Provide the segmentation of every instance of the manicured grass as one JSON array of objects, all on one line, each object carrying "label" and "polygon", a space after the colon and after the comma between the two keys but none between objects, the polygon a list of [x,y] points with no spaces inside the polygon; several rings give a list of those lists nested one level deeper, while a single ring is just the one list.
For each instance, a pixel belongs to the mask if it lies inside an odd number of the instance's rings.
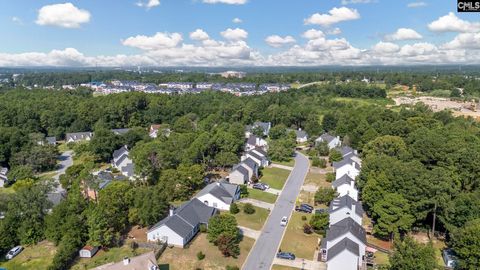
[{"label": "manicured grass", "polygon": [[125,257],[132,257],[140,255],[150,251],[149,249],[137,248],[139,249],[134,250],[130,248],[129,244],[125,244],[124,246],[116,248],[112,248],[107,251],[102,250],[98,251],[96,255],[92,258],[77,258],[74,264],[71,268],[73,270],[81,270],[93,268],[102,265],[112,262],[117,262],[121,261]]},{"label": "manicured grass", "polygon": [[[319,242],[320,236],[314,233],[310,235],[305,234],[303,231],[303,225],[309,222],[311,215],[309,214],[294,212],[291,217],[288,224],[281,246],[281,250],[287,252],[291,252],[295,254],[297,258],[301,258],[311,260],[314,258],[314,254]],[[307,220],[303,221],[301,216],[306,216]]]},{"label": "manicured grass", "polygon": [[331,187],[331,183],[327,182],[326,179],[326,175],[312,172],[308,172],[306,177],[305,180],[304,185],[310,184],[319,187]]},{"label": "manicured grass", "polygon": [[[216,246],[215,246],[206,239],[206,234],[199,234],[190,244],[187,248],[183,249],[179,248],[167,248],[158,260],[161,269],[177,270],[190,269],[194,269],[198,268],[203,269],[225,269],[227,265],[241,267],[254,243],[254,240],[246,237],[240,242],[240,254],[238,258],[226,257],[223,256]],[[205,258],[200,261],[197,259],[196,254],[201,251],[205,254]]]},{"label": "manicured grass", "polygon": [[272,161],[273,163],[286,166],[293,167],[295,164],[295,162],[293,158],[289,159],[291,160],[285,161]]},{"label": "manicured grass", "polygon": [[54,171],[52,172],[46,172],[39,175],[37,176],[42,180],[48,180],[54,178],[52,177],[56,175],[56,172]]},{"label": "manicured grass", "polygon": [[273,194],[256,189],[248,189],[249,194],[248,196],[249,198],[258,200],[274,204],[276,201],[278,196]]},{"label": "manicured grass", "polygon": [[39,270],[47,269],[52,261],[56,251],[56,247],[51,243],[46,241],[42,241],[36,245],[24,247],[25,248],[21,253],[11,260],[6,262],[0,262],[0,266],[9,270],[11,269],[20,270],[28,270],[32,269]]},{"label": "manicured grass", "polygon": [[267,184],[272,188],[281,190],[283,187],[291,171],[287,170],[278,168],[264,168],[262,172],[263,176],[261,177],[260,181]]},{"label": "manicured grass", "polygon": [[10,186],[11,187],[6,187],[0,188],[0,194],[11,194],[15,193],[15,190]]},{"label": "manicured grass", "polygon": [[388,254],[378,251],[377,251],[374,256],[375,256],[374,261],[376,265],[389,265],[389,261]]},{"label": "manicured grass", "polygon": [[261,230],[270,212],[266,209],[261,208],[254,206],[255,210],[256,210],[254,214],[249,215],[243,212],[243,208],[244,204],[240,203],[239,204],[240,212],[235,215],[238,225],[246,227],[255,230]]}]

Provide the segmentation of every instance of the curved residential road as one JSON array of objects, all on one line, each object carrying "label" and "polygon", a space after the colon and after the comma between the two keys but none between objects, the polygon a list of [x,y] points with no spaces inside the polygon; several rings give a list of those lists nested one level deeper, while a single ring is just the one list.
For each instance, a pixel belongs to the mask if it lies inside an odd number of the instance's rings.
[{"label": "curved residential road", "polygon": [[53,178],[57,184],[58,184],[53,193],[61,193],[65,191],[61,186],[59,179],[60,175],[64,174],[67,168],[73,165],[73,158],[72,160],[73,151],[67,151],[63,153],[58,158],[60,162],[59,167],[56,173],[53,177]]},{"label": "curved residential road", "polygon": [[290,217],[294,209],[296,200],[308,171],[309,165],[308,158],[302,154],[297,152],[295,159],[295,165],[286,183],[282,192],[276,202],[275,206],[265,224],[259,237],[256,241],[248,256],[247,260],[244,264],[242,269],[247,270],[255,270],[270,269],[279,247],[286,227],[280,225],[281,218],[284,216]]}]

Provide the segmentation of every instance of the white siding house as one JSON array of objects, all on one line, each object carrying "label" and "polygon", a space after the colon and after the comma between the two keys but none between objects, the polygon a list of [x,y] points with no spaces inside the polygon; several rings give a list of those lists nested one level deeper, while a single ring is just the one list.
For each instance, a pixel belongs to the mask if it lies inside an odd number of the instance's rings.
[{"label": "white siding house", "polygon": [[358,225],[362,226],[362,220],[364,212],[362,205],[347,195],[334,199],[330,204],[329,211],[329,224],[333,225],[341,221],[346,218],[352,218]]},{"label": "white siding house", "polygon": [[216,182],[208,185],[199,192],[196,196],[197,199],[202,202],[206,205],[217,209],[226,211],[230,210],[230,205],[236,200],[240,199],[240,190],[239,186],[234,184],[221,182]]},{"label": "white siding house", "polygon": [[339,162],[333,162],[333,167],[336,174],[336,179],[338,179],[347,174],[350,178],[354,179],[360,174],[360,170],[361,168],[359,163],[349,158],[347,158]]},{"label": "white siding house", "polygon": [[347,174],[343,174],[340,178],[336,179],[332,184],[332,186],[336,191],[337,192],[339,197],[341,197],[347,195],[349,196],[356,201],[358,200],[358,191],[356,187],[355,186],[355,182],[353,178],[352,178]]},{"label": "white siding house", "polygon": [[315,142],[317,145],[323,142],[326,142],[330,150],[331,149],[341,146],[341,141],[339,136],[333,136],[327,133],[325,133],[323,134],[315,140]]},{"label": "white siding house", "polygon": [[362,263],[362,259],[359,255],[359,247],[356,243],[352,241],[345,237],[344,239],[328,250],[327,270],[358,270]]}]

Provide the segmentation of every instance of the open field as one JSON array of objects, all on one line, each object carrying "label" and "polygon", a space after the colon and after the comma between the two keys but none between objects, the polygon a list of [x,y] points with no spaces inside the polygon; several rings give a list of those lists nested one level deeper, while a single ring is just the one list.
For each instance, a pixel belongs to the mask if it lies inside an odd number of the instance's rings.
[{"label": "open field", "polygon": [[304,185],[310,184],[319,187],[331,187],[331,183],[327,182],[326,180],[326,176],[325,174],[321,174],[310,171],[307,175],[305,179]]},{"label": "open field", "polygon": [[448,98],[443,98],[427,96],[421,96],[419,97],[399,97],[392,99],[395,101],[395,105],[413,105],[421,102],[428,106],[435,112],[446,110],[452,110],[455,116],[470,116],[474,118],[480,118],[480,111],[477,110],[478,104],[474,104],[471,102],[463,102],[452,100]]},{"label": "open field", "polygon": [[127,244],[123,245],[125,246],[114,248],[112,248],[107,251],[102,250],[98,251],[96,255],[92,258],[77,258],[74,264],[71,268],[73,270],[80,270],[89,269],[95,267],[112,262],[117,262],[121,261],[125,257],[132,257],[137,256],[150,251],[150,249],[145,249],[139,248],[134,250]]},{"label": "open field", "polygon": [[36,245],[24,247],[25,248],[21,253],[11,260],[6,262],[0,262],[0,266],[9,270],[32,270],[30,269],[40,270],[47,269],[52,261],[56,251],[56,247],[51,243],[47,241],[42,241]]},{"label": "open field", "polygon": [[240,212],[235,215],[238,225],[246,227],[255,230],[261,230],[269,214],[269,211],[265,209],[254,206],[256,212],[250,215],[249,215],[243,212],[243,208],[244,204],[240,203],[238,204],[239,206]]},{"label": "open field", "polygon": [[264,168],[262,172],[263,176],[261,177],[260,181],[267,184],[272,188],[280,190],[284,188],[283,187],[291,171],[287,170],[278,168]]},{"label": "open field", "polygon": [[395,103],[390,99],[384,98],[378,98],[372,99],[374,98],[369,99],[365,98],[352,98],[342,97],[341,97],[334,98],[335,101],[353,104],[360,105],[377,105],[381,106],[392,105]]},{"label": "open field", "polygon": [[[184,249],[173,247],[175,248],[167,248],[161,256],[158,261],[161,269],[177,270],[192,269],[201,269],[224,270],[227,265],[241,267],[254,243],[254,240],[246,237],[244,237],[240,244],[240,255],[237,259],[229,257],[227,258],[223,256],[216,246],[215,246],[206,239],[206,234],[201,233],[195,238],[192,241],[188,247]],[[196,255],[200,250],[205,254],[205,258],[200,261],[197,259]]]},{"label": "open field", "polygon": [[249,194],[248,196],[249,198],[258,200],[263,201],[269,203],[275,203],[276,201],[278,196],[267,192],[256,189],[248,189]]},{"label": "open field", "polygon": [[[296,257],[311,260],[314,258],[314,254],[319,242],[320,236],[314,233],[310,235],[305,234],[303,231],[303,224],[308,223],[311,215],[302,213],[294,212],[290,219],[283,239],[280,248],[282,251],[295,253]],[[303,221],[301,216],[306,216],[307,220]]]},{"label": "open field", "polygon": [[304,203],[305,203],[309,204],[313,206],[314,204],[314,199],[315,193],[313,193],[305,191],[301,191],[298,197],[297,198],[297,205]]}]

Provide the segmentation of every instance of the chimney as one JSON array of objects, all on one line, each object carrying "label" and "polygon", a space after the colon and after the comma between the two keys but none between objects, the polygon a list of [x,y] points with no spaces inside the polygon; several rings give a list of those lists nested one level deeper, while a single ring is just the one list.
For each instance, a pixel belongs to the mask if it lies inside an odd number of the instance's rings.
[{"label": "chimney", "polygon": [[354,203],[352,203],[352,205],[351,212],[354,213],[355,213],[356,208],[356,204]]},{"label": "chimney", "polygon": [[352,182],[351,180],[350,185],[353,189],[355,186],[354,187],[355,184],[353,180]]},{"label": "chimney", "polygon": [[216,182],[217,187],[218,186],[221,186],[220,182]]},{"label": "chimney", "polygon": [[124,265],[128,265],[130,263],[130,259],[128,257],[124,257],[123,259],[123,263]]},{"label": "chimney", "polygon": [[259,146],[260,144],[260,138],[257,137],[256,140],[256,145]]},{"label": "chimney", "polygon": [[173,216],[174,214],[174,208],[172,207],[170,207],[169,212],[169,216]]}]

